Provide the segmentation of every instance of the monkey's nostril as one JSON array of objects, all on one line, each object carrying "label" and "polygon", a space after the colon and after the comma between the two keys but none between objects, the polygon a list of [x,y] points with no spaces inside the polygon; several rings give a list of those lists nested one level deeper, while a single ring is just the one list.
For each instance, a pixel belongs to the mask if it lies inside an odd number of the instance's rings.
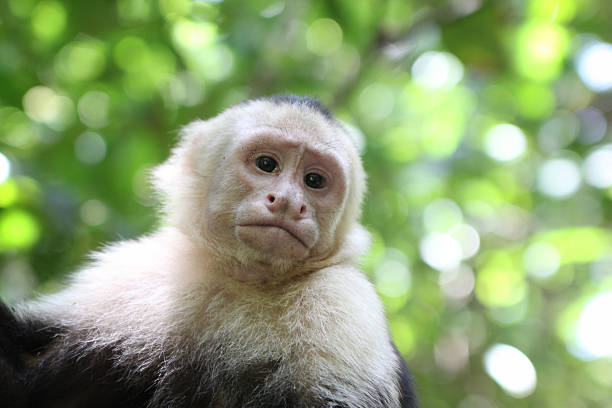
[{"label": "monkey's nostril", "polygon": [[304,205],[302,205],[300,209],[300,214],[304,214],[306,211],[306,206]]},{"label": "monkey's nostril", "polygon": [[275,199],[275,196],[271,194],[270,193],[267,197],[267,198],[270,203],[274,203]]}]

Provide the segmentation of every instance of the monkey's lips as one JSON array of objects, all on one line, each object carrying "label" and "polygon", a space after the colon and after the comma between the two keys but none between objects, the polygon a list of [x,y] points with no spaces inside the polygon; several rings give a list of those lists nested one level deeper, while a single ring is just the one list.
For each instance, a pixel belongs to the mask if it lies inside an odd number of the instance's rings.
[{"label": "monkey's lips", "polygon": [[264,223],[251,223],[238,225],[238,227],[257,227],[267,229],[275,229],[283,231],[297,241],[303,246],[309,249],[310,247],[300,236],[298,232],[280,223],[271,223],[268,222]]},{"label": "monkey's lips", "polygon": [[236,226],[236,234],[239,240],[251,247],[269,255],[287,258],[296,258],[300,259],[305,257],[314,244],[314,241],[307,232],[301,231],[296,227],[281,222],[259,221],[249,222],[241,223]]}]

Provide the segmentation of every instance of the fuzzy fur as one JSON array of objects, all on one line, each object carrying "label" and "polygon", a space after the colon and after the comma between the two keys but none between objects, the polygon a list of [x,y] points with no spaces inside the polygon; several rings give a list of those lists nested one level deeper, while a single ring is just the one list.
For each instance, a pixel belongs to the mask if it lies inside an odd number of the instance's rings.
[{"label": "fuzzy fur", "polygon": [[[121,243],[97,255],[93,265],[75,275],[68,289],[31,305],[28,312],[70,329],[65,341],[81,341],[84,354],[108,347],[118,350],[115,365],[135,372],[153,370],[159,382],[170,381],[163,369],[164,362],[181,360],[186,354],[195,360],[207,360],[215,371],[241,372],[253,363],[274,361],[279,364],[269,387],[282,387],[287,379],[301,387],[304,393],[341,401],[351,407],[398,406],[399,395],[396,374],[398,366],[388,335],[382,307],[370,283],[354,267],[332,266],[307,275],[289,284],[266,286],[246,286],[224,276],[199,273],[206,261],[198,259],[197,249],[184,234],[171,226],[138,241]],[[181,247],[180,252],[167,253],[168,246]],[[211,350],[211,345],[222,346],[222,352]],[[384,395],[384,404],[380,406],[380,395]]]},{"label": "fuzzy fur", "polygon": [[[155,184],[163,200],[166,227],[138,240],[117,243],[94,255],[91,263],[73,275],[65,290],[24,305],[17,312],[21,321],[36,320],[41,327],[58,328],[50,342],[25,364],[34,372],[31,382],[44,382],[49,376],[39,375],[48,366],[60,367],[85,365],[81,375],[97,376],[96,367],[125,390],[136,390],[141,406],[264,407],[343,407],[350,408],[417,407],[404,365],[389,336],[384,311],[373,287],[355,265],[369,244],[369,235],[358,222],[366,178],[356,149],[340,124],[304,98],[286,99],[256,100],[238,105],[212,119],[188,124],[170,158],[155,171]],[[258,275],[271,270],[264,281],[242,282],[231,272],[238,268],[248,274],[258,255],[230,239],[209,234],[210,217],[228,217],[235,211],[236,199],[248,193],[234,181],[228,157],[239,147],[240,136],[262,126],[301,135],[305,143],[336,155],[347,182],[337,212],[313,215],[321,225],[320,236],[306,259],[276,259]]]}]

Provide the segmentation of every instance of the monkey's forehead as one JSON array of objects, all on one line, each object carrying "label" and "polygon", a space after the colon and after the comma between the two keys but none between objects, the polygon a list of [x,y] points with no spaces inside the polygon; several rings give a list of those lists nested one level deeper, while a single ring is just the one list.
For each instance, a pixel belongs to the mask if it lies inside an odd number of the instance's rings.
[{"label": "monkey's forehead", "polygon": [[250,134],[254,129],[263,130],[267,128],[280,135],[286,135],[286,137],[297,138],[320,145],[325,145],[329,147],[346,148],[346,143],[351,141],[349,134],[335,118],[325,115],[318,110],[304,104],[281,103],[269,101],[270,100],[255,100],[248,103],[238,105],[225,112],[231,118],[231,122],[240,134]]}]

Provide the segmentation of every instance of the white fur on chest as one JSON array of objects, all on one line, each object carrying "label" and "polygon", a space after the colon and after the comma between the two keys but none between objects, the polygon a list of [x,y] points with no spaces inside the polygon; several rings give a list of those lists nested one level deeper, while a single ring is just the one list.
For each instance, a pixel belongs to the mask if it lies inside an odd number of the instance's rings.
[{"label": "white fur on chest", "polygon": [[398,397],[396,372],[397,362],[388,334],[383,309],[371,285],[360,272],[351,267],[338,266],[324,269],[291,284],[269,288],[227,288],[213,291],[202,305],[193,304],[191,310],[174,309],[196,323],[190,328],[195,348],[206,351],[209,344],[224,344],[226,353],[219,357],[224,366],[239,368],[241,364],[260,361],[280,361],[279,374],[297,379],[314,393],[323,394],[332,392],[319,386],[323,383],[334,383],[336,389],[328,397],[338,398],[338,393],[344,394],[343,398],[354,406],[360,406],[360,394],[376,393],[373,384],[385,387],[384,394],[389,396],[388,407],[396,406]]},{"label": "white fur on chest", "polygon": [[[396,375],[397,362],[388,334],[383,308],[372,286],[363,275],[352,266],[342,265],[322,269],[288,284],[272,286],[257,286],[200,275],[197,263],[187,265],[189,270],[172,270],[175,264],[186,266],[184,262],[175,262],[181,255],[164,252],[162,233],[155,238],[121,245],[121,256],[112,249],[98,257],[98,263],[79,272],[64,291],[43,299],[32,308],[42,315],[85,333],[85,341],[95,347],[118,343],[123,350],[121,358],[125,363],[141,368],[156,366],[160,360],[189,354],[189,358],[211,358],[211,346],[223,345],[224,353],[214,356],[214,363],[231,370],[258,361],[279,361],[278,375],[299,379],[301,386],[316,394],[337,398],[339,394],[350,406],[361,407],[362,396],[382,391],[388,398],[388,407],[397,406],[399,397]],[[168,240],[175,244],[181,238],[176,232],[165,231]],[[334,383],[333,393],[322,385]],[[374,390],[373,385],[386,388]]]}]

